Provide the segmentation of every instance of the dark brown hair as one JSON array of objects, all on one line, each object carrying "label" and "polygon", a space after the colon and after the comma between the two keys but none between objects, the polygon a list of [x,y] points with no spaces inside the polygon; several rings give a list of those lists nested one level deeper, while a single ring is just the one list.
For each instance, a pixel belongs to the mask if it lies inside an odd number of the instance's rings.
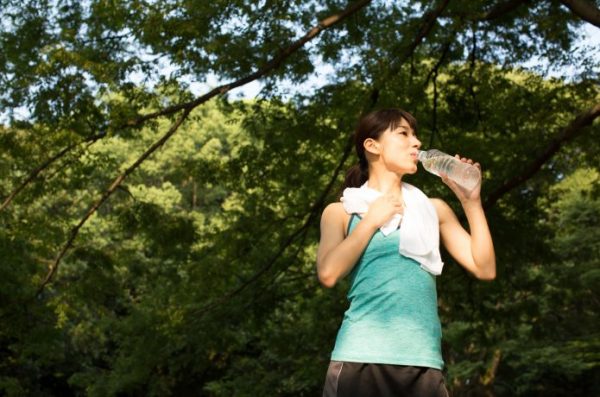
[{"label": "dark brown hair", "polygon": [[389,128],[395,129],[400,124],[403,119],[410,125],[412,129],[416,132],[417,128],[417,121],[411,114],[401,109],[395,108],[383,109],[371,112],[361,118],[356,128],[354,135],[354,142],[357,155],[359,162],[347,171],[343,188],[350,187],[359,187],[368,180],[368,164],[364,147],[364,141],[369,138],[374,139],[378,139],[385,130]]}]

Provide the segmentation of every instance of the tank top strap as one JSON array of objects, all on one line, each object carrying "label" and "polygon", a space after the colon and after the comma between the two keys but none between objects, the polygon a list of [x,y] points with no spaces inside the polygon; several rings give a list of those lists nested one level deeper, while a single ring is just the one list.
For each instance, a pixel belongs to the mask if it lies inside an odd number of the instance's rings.
[{"label": "tank top strap", "polygon": [[346,235],[347,237],[356,225],[362,218],[361,216],[356,213],[352,213],[349,221],[348,224],[346,232]]}]

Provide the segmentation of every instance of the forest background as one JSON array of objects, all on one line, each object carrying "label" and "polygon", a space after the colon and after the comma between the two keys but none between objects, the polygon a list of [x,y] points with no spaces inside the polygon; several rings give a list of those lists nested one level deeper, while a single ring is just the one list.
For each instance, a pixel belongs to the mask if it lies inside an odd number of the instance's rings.
[{"label": "forest background", "polygon": [[[597,0],[554,1],[498,0],[443,1],[163,0],[0,0],[0,396],[316,396],[320,393],[336,331],[345,308],[346,284],[329,290],[319,286],[314,271],[321,210],[337,198],[345,170],[355,162],[350,138],[359,115],[382,107],[401,107],[416,115],[423,147],[464,154],[482,163],[484,201],[497,250],[498,276],[494,282],[478,282],[444,254],[446,265],[438,284],[447,384],[454,396],[600,396],[600,325],[598,320],[600,272],[600,129],[599,48],[585,44],[584,32],[598,37],[600,22]],[[421,170],[408,181],[460,208],[445,185]],[[250,98],[239,90],[254,84],[260,90]]]}]

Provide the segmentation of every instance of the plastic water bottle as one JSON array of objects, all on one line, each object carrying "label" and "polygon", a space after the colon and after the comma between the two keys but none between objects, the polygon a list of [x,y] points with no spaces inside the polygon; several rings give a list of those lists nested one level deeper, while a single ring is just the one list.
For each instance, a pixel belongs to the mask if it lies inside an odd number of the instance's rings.
[{"label": "plastic water bottle", "polygon": [[441,173],[445,174],[451,179],[464,188],[470,191],[474,189],[480,182],[481,178],[481,174],[478,168],[470,164],[465,163],[454,157],[435,149],[424,151],[419,151],[418,156],[419,160],[427,171],[436,175],[440,176]]}]

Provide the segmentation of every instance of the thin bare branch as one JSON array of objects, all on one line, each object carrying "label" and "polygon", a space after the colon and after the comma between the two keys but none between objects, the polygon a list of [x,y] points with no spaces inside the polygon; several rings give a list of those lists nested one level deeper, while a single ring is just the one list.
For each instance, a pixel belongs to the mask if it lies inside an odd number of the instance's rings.
[{"label": "thin bare branch", "polygon": [[500,1],[487,10],[484,10],[480,12],[474,12],[460,9],[452,11],[449,15],[451,17],[473,22],[482,21],[488,22],[502,17],[512,12],[521,6],[531,2],[531,0],[509,0],[505,1]]},{"label": "thin bare branch", "polygon": [[505,15],[513,11],[522,5],[528,2],[528,0],[509,0],[509,1],[498,3],[487,12],[479,16],[476,20],[490,21],[496,19]]},{"label": "thin bare branch", "polygon": [[392,69],[392,73],[398,70],[399,66],[411,57],[416,49],[429,34],[435,25],[438,19],[449,3],[449,0],[442,0],[435,8],[427,12],[423,15],[421,24],[418,32],[408,47],[407,46],[402,55],[395,62],[396,67]]},{"label": "thin bare branch", "polygon": [[484,208],[489,208],[495,204],[502,196],[521,184],[533,177],[545,163],[567,143],[581,134],[586,126],[591,125],[596,118],[600,116],[600,103],[599,103],[582,112],[567,126],[562,129],[551,141],[547,146],[533,162],[520,173],[500,186],[487,196],[484,202]]},{"label": "thin bare branch", "polygon": [[171,106],[156,112],[144,115],[127,123],[127,126],[134,127],[148,120],[174,113],[182,109],[190,107],[193,108],[201,104],[218,95],[222,95],[231,90],[244,85],[260,78],[266,75],[281,65],[289,57],[324,30],[333,26],[356,12],[371,2],[371,0],[361,0],[352,4],[347,8],[341,12],[325,18],[312,28],[302,37],[284,49],[277,55],[256,71],[247,76],[230,83],[219,86],[207,93],[191,101]]},{"label": "thin bare branch", "polygon": [[379,99],[379,95],[383,87],[390,77],[398,73],[402,65],[411,58],[415,51],[422,42],[425,37],[427,37],[435,25],[437,20],[445,9],[449,2],[449,0],[442,0],[435,8],[424,13],[422,17],[418,32],[410,43],[399,51],[400,55],[394,61],[391,67],[381,76],[377,79],[378,83],[375,83],[369,97],[370,99],[370,104],[364,109],[367,111],[374,108]]},{"label": "thin bare branch", "polygon": [[600,28],[600,10],[591,2],[584,0],[560,0],[566,6],[576,15],[587,22],[592,24]]},{"label": "thin bare branch", "polygon": [[232,290],[207,304],[194,313],[194,318],[199,319],[205,314],[234,297],[246,289],[267,273],[267,272],[293,243],[297,238],[302,236],[315,221],[319,216],[326,203],[327,198],[330,194],[342,170],[344,165],[352,150],[352,141],[350,140],[328,184],[311,207],[304,223],[287,238],[281,245],[279,249],[266,263],[263,267],[262,267],[243,283]]},{"label": "thin bare branch", "polygon": [[439,131],[437,125],[438,93],[437,84],[437,80],[440,68],[443,64],[448,53],[454,40],[456,33],[456,31],[450,35],[450,39],[444,44],[442,49],[442,53],[440,57],[432,69],[428,74],[425,81],[424,85],[425,89],[429,84],[429,83],[433,75],[433,97],[432,120],[432,132],[429,141],[428,147],[432,147],[437,135],[439,139]]},{"label": "thin bare branch", "polygon": [[53,156],[48,159],[42,164],[30,172],[30,174],[7,196],[0,206],[0,211],[4,210],[12,201],[17,194],[18,194],[41,173],[56,161],[64,156],[72,150],[84,143],[92,143],[103,137],[106,134],[102,133],[91,136],[80,142],[72,144],[64,148]]},{"label": "thin bare branch", "polygon": [[429,72],[423,84],[425,88],[429,85],[429,82],[432,76],[437,76],[441,67],[444,63],[447,55],[448,54],[452,44],[454,42],[456,35],[455,31],[450,37],[450,39],[445,42],[442,48],[441,54],[439,58],[434,66]]}]

